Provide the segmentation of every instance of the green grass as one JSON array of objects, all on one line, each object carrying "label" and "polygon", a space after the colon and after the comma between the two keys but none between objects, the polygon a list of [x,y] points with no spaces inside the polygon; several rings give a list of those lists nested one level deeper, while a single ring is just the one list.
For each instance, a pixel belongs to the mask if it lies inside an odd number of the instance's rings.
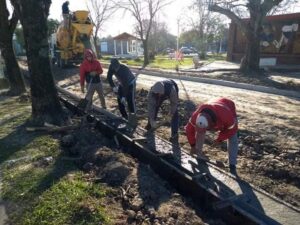
[{"label": "green grass", "polygon": [[213,62],[219,60],[217,61],[223,60],[221,61],[226,61],[226,54],[208,54],[206,58],[207,61],[209,62]]},{"label": "green grass", "polygon": [[[170,69],[175,69],[175,68],[177,64],[180,66],[191,66],[193,65],[192,58],[190,57],[185,57],[183,61],[177,62],[177,61],[173,59],[169,59],[167,56],[163,56],[159,55],[155,57],[155,60],[150,60],[150,64],[147,66],[150,68]],[[120,62],[124,64],[126,64],[130,66],[142,66],[143,64],[143,58],[138,58],[140,59],[121,59]],[[101,62],[110,63],[110,57],[103,57],[105,58],[100,60]]]},{"label": "green grass", "polygon": [[[2,180],[1,198],[10,206],[8,213],[10,224],[19,225],[34,225],[49,224],[53,225],[70,224],[111,224],[108,214],[103,207],[101,207],[103,199],[107,193],[107,188],[100,184],[96,184],[86,181],[83,175],[72,162],[67,162],[61,159],[62,153],[58,140],[49,135],[30,132],[26,132],[27,121],[30,117],[31,112],[30,103],[20,103],[14,98],[0,98],[0,164]],[[49,163],[43,163],[44,157],[51,157],[54,159]]]},{"label": "green grass", "polygon": [[[157,55],[154,60],[150,60],[150,64],[148,66],[149,68],[170,69],[175,69],[178,64],[179,67],[193,67],[193,63],[192,56],[185,56],[183,60],[179,62],[173,59],[168,58],[168,56],[158,55]],[[121,63],[126,64],[130,66],[142,66],[143,64],[143,58],[140,58],[136,59],[120,59]],[[210,54],[212,55],[207,55],[207,58],[200,61],[209,62],[213,62],[217,60],[226,60],[226,54]],[[100,60],[101,62],[110,63],[110,58],[114,57],[112,56],[106,56]]]},{"label": "green grass", "polygon": [[100,185],[92,185],[82,180],[80,172],[77,172],[74,178],[70,179],[66,178],[62,178],[59,182],[55,184],[41,195],[33,211],[26,211],[22,220],[24,225],[58,224],[100,224],[107,223],[108,219],[104,216],[105,214],[104,210],[101,205],[101,197],[105,196],[105,193]]}]

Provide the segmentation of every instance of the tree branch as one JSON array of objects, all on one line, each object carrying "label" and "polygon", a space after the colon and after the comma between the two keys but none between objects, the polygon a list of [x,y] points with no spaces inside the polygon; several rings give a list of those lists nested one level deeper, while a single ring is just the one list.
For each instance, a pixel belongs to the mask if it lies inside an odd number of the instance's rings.
[{"label": "tree branch", "polygon": [[228,9],[223,8],[215,4],[213,6],[212,4],[209,8],[210,11],[217,12],[222,14],[226,16],[238,25],[242,30],[247,31],[246,25],[245,22],[234,13]]},{"label": "tree branch", "polygon": [[264,14],[265,15],[275,6],[279,5],[283,0],[266,0],[262,3],[261,7],[262,11]]}]

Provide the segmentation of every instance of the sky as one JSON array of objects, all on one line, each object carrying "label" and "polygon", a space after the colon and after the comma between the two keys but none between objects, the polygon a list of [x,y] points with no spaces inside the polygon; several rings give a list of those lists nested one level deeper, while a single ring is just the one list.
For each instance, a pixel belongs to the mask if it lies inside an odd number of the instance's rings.
[{"label": "sky", "polygon": [[[105,37],[109,35],[115,36],[121,33],[126,32],[133,34],[133,26],[135,21],[129,13],[124,14],[120,11],[116,12],[109,21],[105,23],[100,35],[101,37]],[[171,4],[166,6],[159,15],[158,18],[161,21],[168,21],[169,32],[177,36],[178,25],[177,27],[177,19],[183,12],[184,7],[186,7],[191,4],[192,0],[174,0]],[[61,6],[65,0],[52,0],[52,4],[50,8],[50,13],[49,18],[53,18],[60,21],[62,19],[61,14]],[[69,8],[71,11],[80,10],[87,10],[86,2],[89,0],[69,0],[70,3]]]},{"label": "sky", "polygon": [[[172,0],[172,3],[164,7],[157,17],[160,22],[166,22],[170,33],[177,36],[178,32],[178,27],[177,23],[178,17],[181,22],[179,28],[179,33],[186,29],[186,28],[183,22],[184,20],[184,14],[187,14],[187,7],[190,6],[193,0]],[[115,13],[109,21],[105,23],[103,28],[100,33],[100,37],[105,37],[109,35],[115,36],[121,33],[126,32],[133,34],[133,28],[135,21],[132,16],[127,13],[124,16],[124,13],[119,11]],[[61,11],[61,7],[65,0],[52,0],[52,3],[50,7],[50,13],[49,18],[56,19],[60,21],[62,20]],[[86,5],[88,0],[69,0],[70,4],[69,7],[71,11],[82,10],[88,10]],[[296,6],[291,9],[291,12],[300,12],[300,0],[299,0]],[[8,4],[10,2],[7,0]],[[190,11],[188,14],[190,15]]]}]

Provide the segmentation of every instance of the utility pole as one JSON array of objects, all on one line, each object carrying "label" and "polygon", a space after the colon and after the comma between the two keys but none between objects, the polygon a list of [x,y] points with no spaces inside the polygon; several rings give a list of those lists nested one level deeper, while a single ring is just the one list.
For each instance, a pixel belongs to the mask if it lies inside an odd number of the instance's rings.
[{"label": "utility pole", "polygon": [[176,49],[178,53],[179,49],[179,35],[180,21],[179,16],[177,19],[177,49]]}]

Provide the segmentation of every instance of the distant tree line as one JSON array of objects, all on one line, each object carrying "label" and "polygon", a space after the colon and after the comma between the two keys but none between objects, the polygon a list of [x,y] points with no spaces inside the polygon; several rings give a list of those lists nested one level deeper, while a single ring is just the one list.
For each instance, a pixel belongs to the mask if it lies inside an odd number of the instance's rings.
[{"label": "distant tree line", "polygon": [[[20,95],[26,91],[21,72],[13,50],[12,40],[14,33],[21,45],[25,47],[30,77],[30,88],[32,103],[32,120],[38,123],[48,122],[58,124],[63,123],[67,120],[60,104],[50,65],[48,39],[50,34],[54,32],[58,25],[58,21],[48,19],[51,0],[9,0],[13,7],[13,11],[10,15],[7,5],[8,0],[0,0],[0,50],[5,63],[10,88],[7,94],[12,95]],[[204,56],[209,43],[222,39],[226,33],[227,26],[220,14],[224,15],[236,23],[246,36],[247,40],[246,53],[241,65],[242,71],[259,71],[259,33],[265,17],[270,14],[290,6],[296,0],[256,0],[232,1],[212,0],[206,1],[194,0],[185,16],[186,29],[181,32],[178,42],[182,45],[190,44],[199,49]],[[103,24],[107,22],[117,10],[123,10],[135,18],[136,24],[134,29],[143,43],[144,51],[144,65],[149,64],[149,53],[158,52],[168,47],[175,47],[176,37],[168,32],[167,24],[156,20],[157,16],[164,7],[173,2],[166,0],[127,0],[113,1],[103,0],[99,1],[87,0],[90,5],[92,19],[95,25],[94,35],[95,41]],[[95,5],[97,1],[103,5]],[[250,18],[244,21],[246,17]]]}]

